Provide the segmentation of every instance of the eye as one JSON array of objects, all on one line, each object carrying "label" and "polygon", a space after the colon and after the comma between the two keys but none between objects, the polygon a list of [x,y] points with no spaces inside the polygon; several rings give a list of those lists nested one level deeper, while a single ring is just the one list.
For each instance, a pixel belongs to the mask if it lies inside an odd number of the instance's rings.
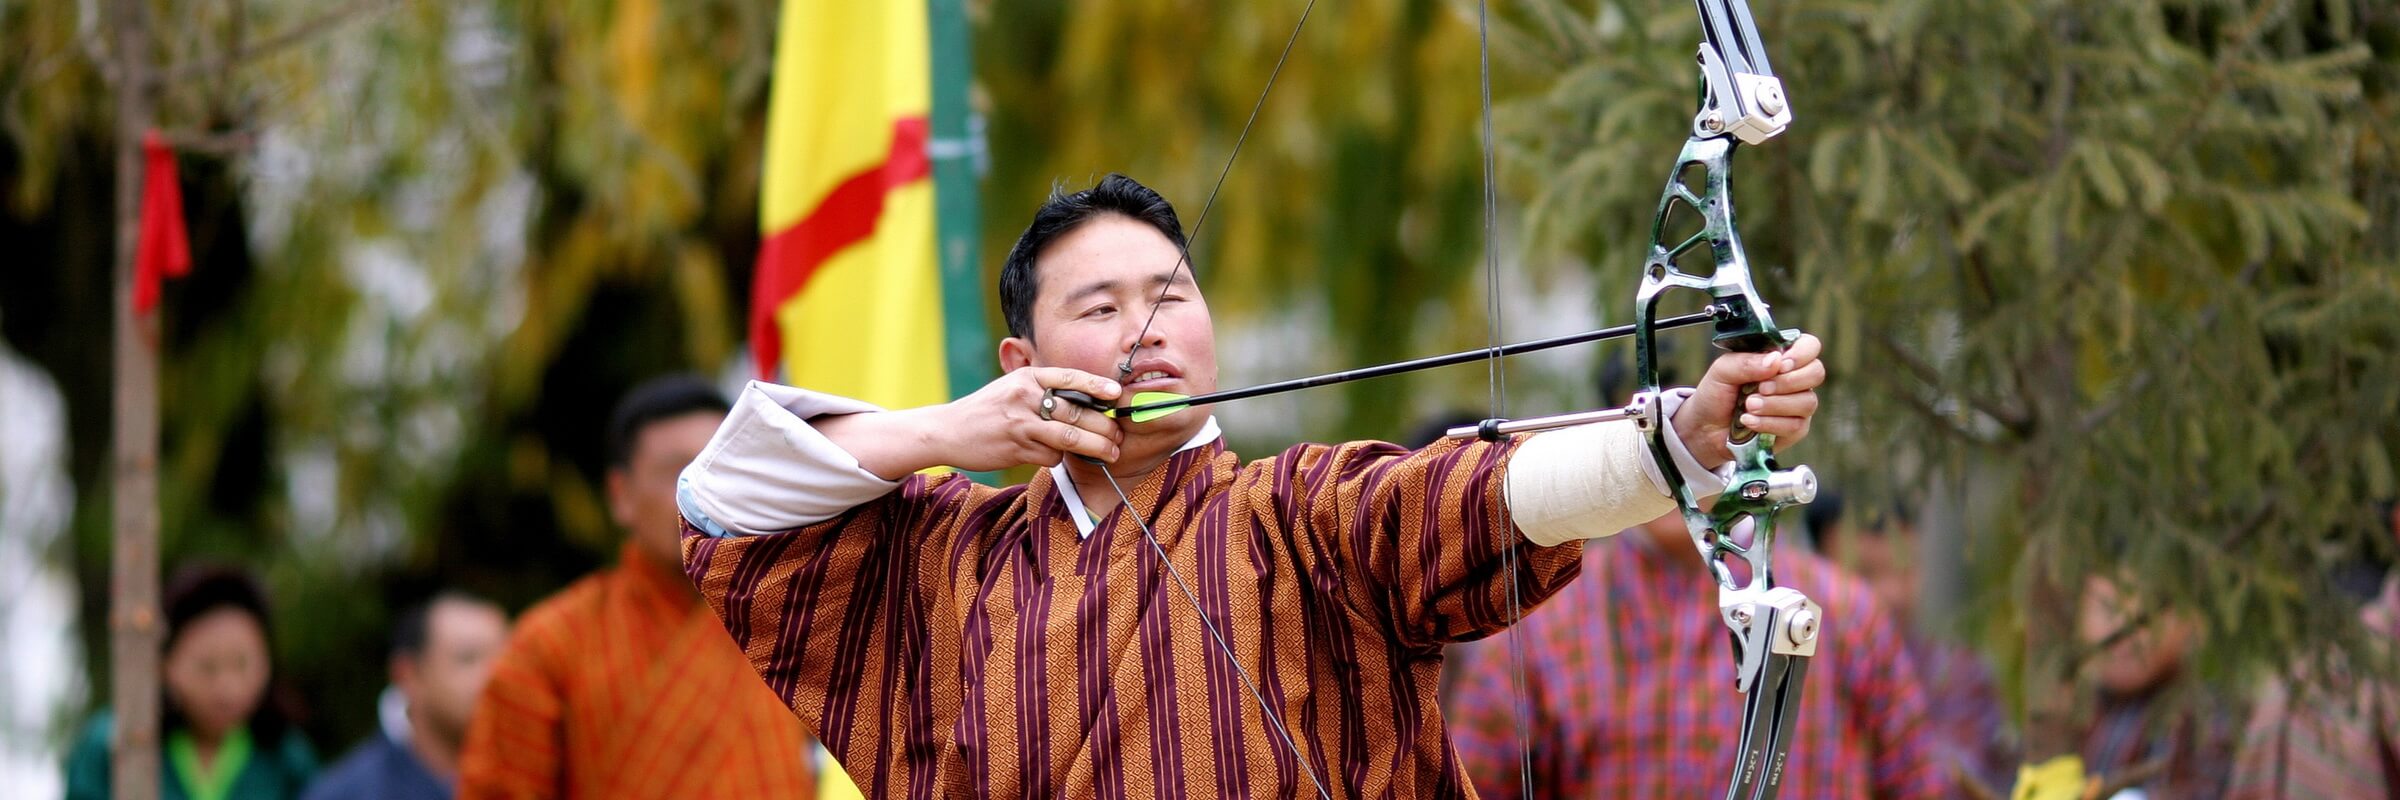
[{"label": "eye", "polygon": [[1113,313],[1118,309],[1112,304],[1104,304],[1093,308],[1084,312],[1083,317],[1092,317],[1101,316]]}]

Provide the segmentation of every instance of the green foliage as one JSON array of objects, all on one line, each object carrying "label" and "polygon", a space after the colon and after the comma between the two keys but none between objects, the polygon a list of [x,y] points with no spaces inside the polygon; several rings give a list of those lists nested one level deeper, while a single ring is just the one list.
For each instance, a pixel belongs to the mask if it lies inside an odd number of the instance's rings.
[{"label": "green foliage", "polygon": [[[2027,628],[2037,586],[2078,587],[2086,574],[2115,577],[2155,606],[2206,621],[2205,675],[2238,678],[2355,630],[2348,606],[2327,591],[2324,575],[2368,546],[2391,546],[2367,513],[2368,500],[2392,497],[2391,453],[2400,440],[2400,375],[2389,355],[2400,341],[2400,240],[2384,221],[2398,218],[2400,13],[2339,2],[1758,2],[1759,24],[1797,111],[1787,135],[1735,157],[1741,228],[1781,321],[1817,331],[1832,347],[1831,407],[1804,456],[1864,495],[1920,498],[1970,482],[1966,622],[2004,651],[2035,637],[2029,664],[2073,664],[2077,645]],[[1629,297],[1665,163],[1693,110],[1691,53],[1698,34],[1687,2],[1535,3],[1512,24],[1503,53],[1544,88],[1507,109],[1513,176],[1529,198],[1526,223],[1539,247],[1592,256],[1606,296]]]},{"label": "green foliage", "polygon": [[[168,292],[163,340],[161,500],[166,561],[235,560],[256,565],[288,607],[277,625],[284,668],[321,712],[318,729],[344,741],[368,728],[387,614],[431,581],[464,585],[521,607],[612,555],[616,536],[602,497],[598,433],[616,393],[647,374],[728,364],[740,324],[739,292],[755,249],[757,162],[774,4],[757,2],[311,3],[269,1],[226,4],[155,4],[158,124],[181,143],[197,269]],[[110,28],[89,3],[0,6],[0,39],[31,59],[0,64],[7,137],[0,164],[11,202],[7,245],[58,258],[0,276],[10,335],[62,379],[77,413],[78,534],[72,555],[86,592],[84,628],[94,686],[105,673],[108,248],[112,211],[83,185],[105,186],[115,123],[99,68]]]},{"label": "green foliage", "polygon": [[[1778,319],[1822,334],[1836,369],[1820,431],[1800,455],[1857,497],[1923,497],[1966,484],[1966,627],[2003,652],[2024,648],[2045,590],[2103,573],[2207,624],[2209,675],[2238,676],[2354,630],[2323,577],[2365,541],[2364,500],[2393,495],[2400,438],[2400,230],[2400,10],[2346,1],[1755,0],[1760,25],[1798,114],[1789,134],[1735,158],[1743,233]],[[615,393],[649,372],[725,364],[736,342],[755,239],[759,141],[775,3],[592,0],[334,4],[252,0],[226,4],[155,4],[169,77],[156,91],[163,126],[218,143],[185,156],[199,270],[168,294],[162,499],[170,559],[206,553],[258,562],[294,609],[279,626],[288,663],[338,734],[361,732],[384,617],[398,586],[438,579],[488,591],[521,608],[611,552],[596,433]],[[1306,328],[1329,344],[1293,369],[1342,367],[1486,343],[1475,9],[1462,1],[1384,0],[1318,6],[1198,235],[1195,255],[1224,324]],[[976,3],[977,102],[990,121],[984,253],[995,263],[1049,187],[1123,170],[1165,190],[1193,226],[1304,1]],[[1529,296],[1592,279],[1595,305],[1622,322],[1658,192],[1693,111],[1695,23],[1683,0],[1531,0],[1494,9],[1504,200],[1502,295]],[[0,269],[8,339],[57,375],[73,406],[86,641],[99,651],[106,558],[108,154],[115,134],[97,58],[107,26],[82,4],[0,4],[1,248],[35,255]],[[1361,385],[1302,418],[1304,437],[1391,436],[1432,397],[1480,407],[1481,383],[1428,378]],[[1228,364],[1229,381],[1286,377]]]},{"label": "green foliage", "polygon": [[[1192,258],[1205,274],[1219,330],[1322,310],[1304,326],[1328,345],[1286,373],[1255,374],[1229,363],[1225,379],[1232,385],[1485,344],[1476,45],[1473,18],[1452,4],[1425,0],[1321,4],[1314,9],[1229,172],[1228,157],[1307,2],[1079,2],[995,5],[977,31],[978,80],[989,99],[994,166],[986,185],[986,251],[999,258],[1022,230],[1028,213],[1055,182],[1082,187],[1108,171],[1124,172],[1154,186],[1176,203],[1188,228],[1198,226]],[[1340,414],[1312,413],[1300,435],[1310,439],[1396,435],[1422,408],[1391,400],[1436,383],[1396,379],[1346,387]],[[1336,402],[1322,392],[1302,402],[1313,407]],[[1223,171],[1223,190],[1206,205]]]}]

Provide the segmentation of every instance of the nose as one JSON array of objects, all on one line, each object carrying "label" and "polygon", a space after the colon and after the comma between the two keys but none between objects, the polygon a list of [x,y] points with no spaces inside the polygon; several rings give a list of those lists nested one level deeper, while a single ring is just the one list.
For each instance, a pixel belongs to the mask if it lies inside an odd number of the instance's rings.
[{"label": "nose", "polygon": [[1128,341],[1126,352],[1131,353],[1141,349],[1153,349],[1163,346],[1164,340],[1163,331],[1145,321],[1144,325],[1136,329],[1134,338]]},{"label": "nose", "polygon": [[1130,376],[1134,360],[1143,349],[1158,349],[1164,346],[1164,333],[1145,321],[1132,331],[1132,336],[1126,340],[1123,349],[1123,358],[1117,366],[1121,376]]}]

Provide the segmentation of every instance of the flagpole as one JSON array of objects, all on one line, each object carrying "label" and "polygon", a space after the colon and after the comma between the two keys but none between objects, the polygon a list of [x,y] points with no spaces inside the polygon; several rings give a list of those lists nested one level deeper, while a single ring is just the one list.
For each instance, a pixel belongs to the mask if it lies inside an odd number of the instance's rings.
[{"label": "flagpole", "polygon": [[[985,312],[985,281],[979,257],[980,217],[979,187],[989,163],[981,117],[971,106],[972,69],[969,24],[964,0],[927,0],[931,87],[929,154],[934,185],[944,361],[947,390],[953,399],[981,387],[993,377],[994,359]],[[996,473],[967,473],[980,482],[991,484],[999,478]]]}]

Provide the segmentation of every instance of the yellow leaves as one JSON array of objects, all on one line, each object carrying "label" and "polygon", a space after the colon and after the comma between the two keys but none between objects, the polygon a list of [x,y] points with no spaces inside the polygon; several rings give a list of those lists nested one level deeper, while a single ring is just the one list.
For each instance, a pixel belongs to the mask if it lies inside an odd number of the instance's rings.
[{"label": "yellow leaves", "polygon": [[619,0],[615,17],[610,22],[607,51],[607,68],[613,79],[612,91],[621,112],[636,129],[650,128],[650,100],[656,92],[659,62],[655,47],[658,34],[658,0]]},{"label": "yellow leaves", "polygon": [[712,248],[697,241],[682,246],[671,271],[670,280],[681,319],[686,350],[684,357],[686,364],[723,364],[735,348],[730,333],[736,329],[725,324],[726,320],[739,318],[747,310],[732,308],[729,299],[733,294],[725,284],[727,270]]}]

